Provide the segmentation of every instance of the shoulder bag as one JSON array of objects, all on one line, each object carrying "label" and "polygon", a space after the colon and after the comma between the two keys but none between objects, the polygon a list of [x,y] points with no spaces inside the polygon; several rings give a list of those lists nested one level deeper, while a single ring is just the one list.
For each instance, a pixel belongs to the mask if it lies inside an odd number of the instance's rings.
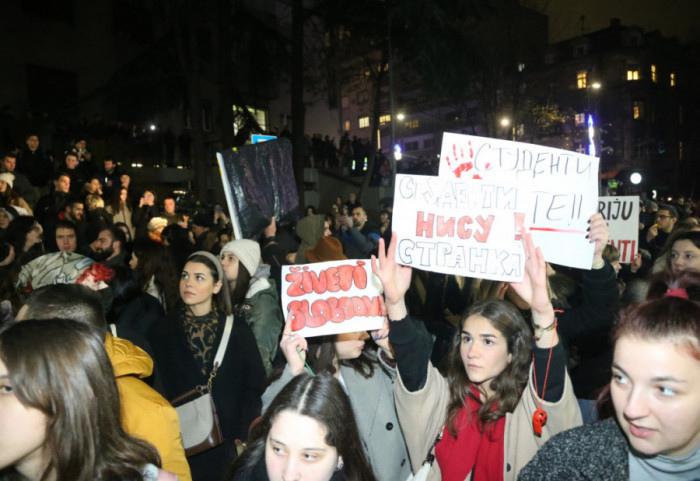
[{"label": "shoulder bag", "polygon": [[215,406],[212,397],[212,384],[218,369],[222,363],[233,326],[233,315],[227,316],[223,335],[215,356],[213,367],[206,385],[200,385],[172,400],[171,403],[175,408],[179,417],[181,433],[186,456],[190,457],[213,448],[223,443],[224,440]]}]

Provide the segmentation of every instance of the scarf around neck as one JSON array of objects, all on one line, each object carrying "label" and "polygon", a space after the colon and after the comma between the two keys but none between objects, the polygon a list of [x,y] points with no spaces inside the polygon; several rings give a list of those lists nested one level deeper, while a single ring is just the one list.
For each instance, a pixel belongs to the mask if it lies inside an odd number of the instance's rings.
[{"label": "scarf around neck", "polygon": [[[456,425],[460,427],[456,438],[450,434],[446,425],[444,429],[442,438],[435,448],[435,457],[439,466],[443,481],[464,481],[472,473],[471,481],[503,481],[505,416],[492,423],[488,423],[485,428],[477,417],[478,411],[482,404],[479,400],[479,393],[475,386],[470,384],[471,392],[475,397],[467,395],[465,401],[466,407],[462,407],[457,416]],[[498,405],[494,405],[491,410],[496,409]]]},{"label": "scarf around neck", "polygon": [[187,344],[202,372],[206,376],[208,373],[208,369],[213,361],[214,353],[218,347],[215,343],[219,329],[220,319],[220,311],[213,304],[211,311],[207,314],[203,316],[195,316],[191,309],[186,306],[180,311],[181,320]]}]

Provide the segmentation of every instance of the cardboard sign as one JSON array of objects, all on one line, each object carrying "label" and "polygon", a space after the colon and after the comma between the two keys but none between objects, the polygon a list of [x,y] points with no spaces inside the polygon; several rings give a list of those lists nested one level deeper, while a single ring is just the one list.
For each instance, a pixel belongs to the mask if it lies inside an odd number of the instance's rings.
[{"label": "cardboard sign", "polygon": [[283,312],[289,312],[292,317],[292,332],[298,333],[306,337],[380,329],[384,319],[382,307],[382,288],[380,280],[372,273],[370,260],[343,260],[293,266],[282,266],[281,284]]},{"label": "cardboard sign", "polygon": [[441,177],[397,174],[396,180],[392,230],[398,234],[397,259],[399,263],[430,271],[495,280],[518,281],[522,279],[522,270],[524,263],[522,243],[516,232],[516,223],[521,227],[524,216],[517,213],[518,206],[522,207],[528,203],[522,196],[527,196],[527,192],[523,193],[514,185],[494,184],[487,182],[467,182],[456,179]]},{"label": "cardboard sign", "polygon": [[610,234],[610,243],[619,249],[620,255],[620,263],[628,263],[633,261],[639,247],[638,239],[639,231],[639,196],[621,196],[619,197],[599,197],[598,209],[608,223]]},{"label": "cardboard sign", "polygon": [[485,183],[492,185],[516,185],[520,193],[529,192],[528,205],[519,205],[516,210],[525,214],[524,222],[532,233],[534,243],[541,249],[547,261],[562,265],[585,269],[591,269],[594,246],[585,238],[588,218],[597,211],[599,159],[583,154],[526,143],[449,133],[445,133],[443,137],[439,175],[464,182]]},{"label": "cardboard sign", "polygon": [[279,225],[296,219],[296,211],[299,203],[292,163],[292,147],[289,139],[281,138],[233,149],[227,149],[217,154],[225,194],[234,232],[236,238],[255,238],[268,226],[271,217],[275,216]]}]

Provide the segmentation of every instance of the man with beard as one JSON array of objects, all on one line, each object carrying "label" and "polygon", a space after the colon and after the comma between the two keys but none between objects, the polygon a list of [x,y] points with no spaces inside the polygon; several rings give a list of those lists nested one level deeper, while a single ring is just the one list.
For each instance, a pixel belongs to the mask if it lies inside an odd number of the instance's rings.
[{"label": "man with beard", "polygon": [[97,239],[90,245],[94,253],[93,259],[100,262],[110,268],[122,267],[126,265],[126,253],[125,249],[126,241],[126,237],[123,231],[117,227],[112,226],[99,232]]}]

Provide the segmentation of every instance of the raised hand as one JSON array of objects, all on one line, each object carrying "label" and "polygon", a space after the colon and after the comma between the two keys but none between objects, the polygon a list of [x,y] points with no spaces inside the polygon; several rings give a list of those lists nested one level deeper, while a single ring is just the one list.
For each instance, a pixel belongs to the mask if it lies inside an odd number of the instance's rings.
[{"label": "raised hand", "polygon": [[302,373],[304,369],[308,344],[304,337],[293,332],[291,328],[292,322],[292,314],[288,313],[280,343],[280,347],[286,359],[288,367],[294,376]]},{"label": "raised hand", "polygon": [[587,236],[591,243],[595,243],[593,262],[593,266],[601,267],[603,262],[602,254],[605,247],[608,243],[610,236],[608,226],[601,213],[596,213],[589,218],[589,230]]},{"label": "raised hand", "polygon": [[410,285],[411,279],[411,267],[399,265],[396,261],[396,254],[397,234],[393,232],[388,251],[388,253],[385,248],[384,240],[380,237],[378,251],[378,257],[372,256],[372,271],[380,280],[384,289],[385,304],[387,308],[387,313],[390,320],[399,320],[404,318],[407,313],[404,297]]},{"label": "raised hand", "polygon": [[529,304],[533,312],[546,312],[552,309],[551,301],[547,287],[547,268],[546,263],[540,249],[535,247],[529,231],[522,234],[522,241],[526,257],[523,280],[520,282],[511,282],[511,286],[522,299]]}]

